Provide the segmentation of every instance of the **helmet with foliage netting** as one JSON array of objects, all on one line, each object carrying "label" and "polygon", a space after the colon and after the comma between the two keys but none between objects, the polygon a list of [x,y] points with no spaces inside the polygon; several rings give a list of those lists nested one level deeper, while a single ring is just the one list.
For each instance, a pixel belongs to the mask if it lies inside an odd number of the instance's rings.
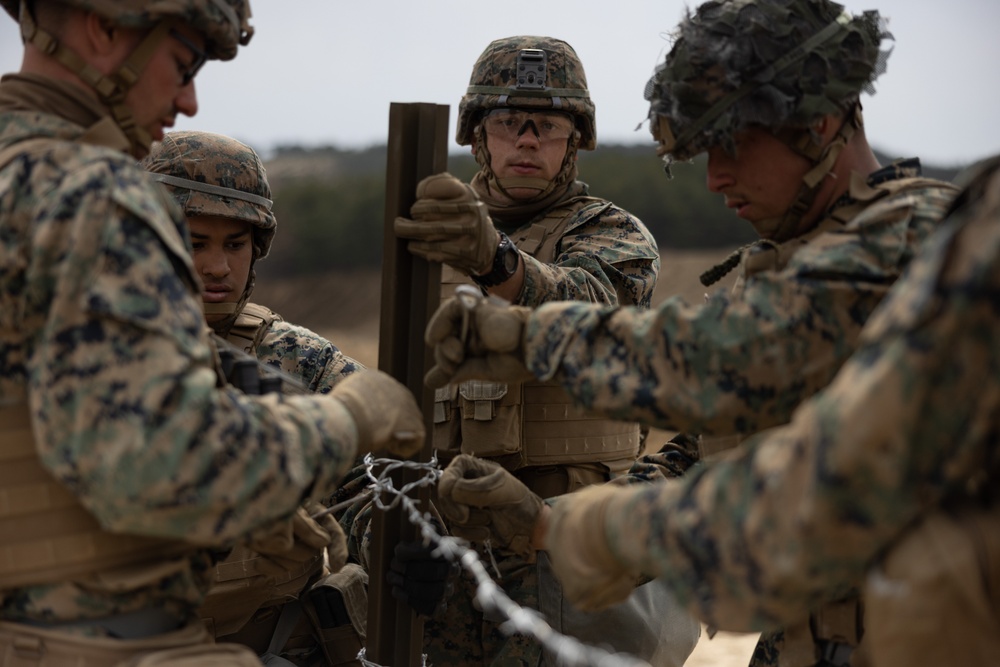
[{"label": "helmet with foliage netting", "polygon": [[271,192],[261,160],[252,148],[234,139],[214,133],[191,131],[178,131],[167,134],[139,164],[153,174],[154,180],[166,183],[174,199],[188,217],[202,215],[223,217],[248,222],[253,226],[254,259],[267,255],[276,230],[276,219],[271,209]]},{"label": "helmet with foliage netting", "polygon": [[580,136],[579,149],[592,150],[596,145],[595,106],[590,98],[583,66],[573,48],[566,42],[555,38],[538,36],[517,36],[495,40],[487,47],[475,63],[468,88],[459,105],[459,118],[456,140],[461,146],[474,144],[474,130],[484,112],[499,108],[515,108],[562,111],[574,115]]},{"label": "helmet with foliage netting", "polygon": [[[238,46],[247,44],[254,31],[248,22],[251,15],[249,0],[60,0],[61,4],[94,12],[111,20],[116,24],[127,27],[142,28],[153,26],[166,19],[173,19],[188,25],[205,37],[206,43],[205,51],[209,58],[227,60],[235,57]],[[27,4],[27,0],[0,0],[0,5],[16,20],[21,20],[20,10]]]},{"label": "helmet with foliage netting", "polygon": [[687,15],[676,31],[672,49],[646,85],[645,96],[650,102],[651,131],[659,144],[658,152],[669,162],[687,160],[717,145],[733,152],[733,135],[750,126],[759,126],[774,132],[788,128],[804,130],[823,115],[842,112],[853,106],[861,92],[875,93],[872,83],[884,70],[889,52],[880,50],[881,40],[892,37],[885,29],[885,21],[873,10],[852,18],[839,4],[826,0],[709,0]]}]

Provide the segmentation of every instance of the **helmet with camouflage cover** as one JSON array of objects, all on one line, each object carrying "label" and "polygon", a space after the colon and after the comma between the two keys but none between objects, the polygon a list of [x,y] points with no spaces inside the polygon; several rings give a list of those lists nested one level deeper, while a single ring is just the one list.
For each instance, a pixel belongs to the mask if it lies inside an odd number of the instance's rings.
[{"label": "helmet with camouflage cover", "polygon": [[888,52],[879,51],[882,38],[891,38],[876,10],[852,18],[840,4],[826,0],[709,0],[686,17],[675,32],[673,47],[646,86],[645,96],[650,102],[651,130],[667,163],[686,160],[719,144],[732,153],[733,135],[750,126],[759,126],[776,133],[787,128],[805,130],[823,115],[845,112],[855,105],[861,92],[875,93],[872,83],[884,70]]},{"label": "helmet with camouflage cover", "polygon": [[253,227],[254,259],[267,256],[276,228],[276,220],[272,210],[271,192],[263,165],[257,153],[247,145],[224,135],[197,131],[175,131],[167,134],[139,164],[153,174],[153,178],[168,185],[174,199],[180,206],[186,216],[206,215],[224,217],[249,222]]},{"label": "helmet with camouflage cover", "polygon": [[492,41],[474,64],[469,86],[459,105],[459,118],[456,139],[460,146],[474,144],[474,131],[484,112],[498,108],[515,108],[562,111],[573,115],[580,134],[578,148],[592,151],[596,145],[595,107],[590,98],[583,66],[574,49],[566,42],[555,38],[539,36],[515,36]]},{"label": "helmet with camouflage cover", "polygon": [[[167,185],[173,198],[187,217],[200,216],[215,216],[243,221],[251,224],[253,251],[248,283],[237,304],[229,304],[233,322],[251,295],[255,282],[254,262],[268,254],[276,229],[276,219],[272,211],[271,192],[263,165],[258,155],[251,147],[227,136],[200,131],[176,131],[167,134],[139,164],[150,173],[153,179]],[[205,304],[220,306],[227,304]]]},{"label": "helmet with camouflage cover", "polygon": [[249,0],[52,0],[54,7],[70,7],[94,13],[126,28],[150,30],[115,73],[105,75],[89,64],[38,23],[36,14],[41,3],[49,0],[0,0],[4,10],[19,22],[23,41],[31,44],[75,74],[95,91],[98,97],[109,109],[114,120],[128,138],[133,154],[141,158],[148,150],[152,140],[147,131],[135,123],[131,111],[124,101],[129,90],[141,74],[160,42],[177,26],[187,26],[199,33],[205,40],[204,48],[194,52],[195,64],[191,77],[205,59],[229,60],[235,57],[238,47],[249,43],[254,31],[248,22],[251,15]]},{"label": "helmet with camouflage cover", "polygon": [[[228,60],[235,57],[238,45],[247,45],[254,31],[248,22],[251,14],[248,0],[58,0],[64,5],[94,12],[111,20],[117,25],[134,28],[145,28],[154,26],[167,18],[189,25],[206,38],[206,53],[210,59]],[[0,0],[0,4],[16,21],[33,23],[33,18],[27,10],[30,3],[26,0]]]}]

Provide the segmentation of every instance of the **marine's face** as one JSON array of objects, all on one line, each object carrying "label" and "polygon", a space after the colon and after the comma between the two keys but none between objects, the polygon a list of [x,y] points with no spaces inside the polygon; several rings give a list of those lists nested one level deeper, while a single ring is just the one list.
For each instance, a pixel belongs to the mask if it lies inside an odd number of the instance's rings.
[{"label": "marine's face", "polygon": [[[537,129],[537,123],[544,122],[545,113],[527,115],[534,118],[529,122],[520,123],[514,132],[492,130],[490,123],[483,123],[486,134],[486,145],[490,155],[490,167],[499,180],[515,177],[539,178],[551,182],[559,173],[568,147],[568,139],[572,131],[572,119],[561,121],[567,123],[569,128],[564,132],[551,132],[552,138],[543,138],[547,133],[545,128]],[[506,188],[513,199],[528,199],[537,195],[539,191],[531,188]],[[564,114],[550,114],[556,119]]]},{"label": "marine's face", "polygon": [[198,106],[193,77],[203,56],[204,39],[196,32],[184,26],[176,26],[159,43],[135,84],[129,89],[125,100],[139,126],[148,131],[154,141],[162,140],[165,128],[172,127],[178,114],[193,116],[197,113]]},{"label": "marine's face", "polygon": [[[201,215],[188,217],[193,250],[193,259],[195,268],[203,283],[202,299],[204,303],[237,303],[247,287],[253,258],[252,227],[249,222],[211,215]],[[207,322],[224,320],[227,314],[206,314]]]},{"label": "marine's face", "polygon": [[750,128],[734,135],[736,150],[734,155],[730,155],[722,147],[716,146],[708,151],[707,185],[710,191],[724,195],[726,206],[734,210],[738,216],[752,223],[781,216],[792,206],[796,199],[804,176],[812,166],[807,159],[791,150],[786,144],[769,132],[761,128]]}]

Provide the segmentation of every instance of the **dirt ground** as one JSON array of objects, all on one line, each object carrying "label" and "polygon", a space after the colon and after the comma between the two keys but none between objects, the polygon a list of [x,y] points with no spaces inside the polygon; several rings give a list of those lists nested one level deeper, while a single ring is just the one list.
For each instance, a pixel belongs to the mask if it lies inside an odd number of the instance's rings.
[{"label": "dirt ground", "polygon": [[[361,274],[333,274],[318,279],[314,277],[279,281],[259,280],[254,300],[278,310],[286,319],[312,328],[332,341],[347,354],[370,367],[377,367],[378,356],[380,276],[375,271]],[[725,251],[663,253],[654,304],[676,294],[692,304],[702,300],[707,290],[698,281],[699,274],[729,254]],[[684,667],[746,667],[757,638],[757,634],[737,634],[720,632],[711,640],[703,630],[701,639]],[[672,433],[654,430],[649,439],[651,448],[658,448]],[[734,277],[730,276],[714,289],[730,287]]]}]

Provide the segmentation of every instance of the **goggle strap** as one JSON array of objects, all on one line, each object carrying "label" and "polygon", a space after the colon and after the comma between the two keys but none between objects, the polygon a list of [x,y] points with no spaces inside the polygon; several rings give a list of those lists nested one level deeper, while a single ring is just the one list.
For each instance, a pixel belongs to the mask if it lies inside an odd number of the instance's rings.
[{"label": "goggle strap", "polygon": [[261,196],[235,189],[205,183],[161,173],[150,173],[150,177],[155,181],[180,188],[250,202],[271,211],[273,201]]}]

